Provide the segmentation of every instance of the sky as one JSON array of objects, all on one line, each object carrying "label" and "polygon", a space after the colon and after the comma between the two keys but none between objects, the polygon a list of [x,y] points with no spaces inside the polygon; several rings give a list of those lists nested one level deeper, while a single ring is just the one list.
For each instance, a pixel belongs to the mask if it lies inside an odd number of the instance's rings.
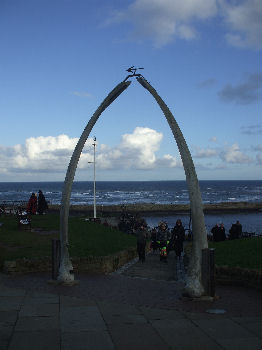
[{"label": "sky", "polygon": [[[262,0],[113,0],[0,0],[0,181],[64,181],[69,162],[78,140],[92,115],[111,90],[128,76],[128,67],[145,68],[136,71],[143,75],[157,91],[172,112],[189,147],[199,180],[262,180]],[[185,175],[177,145],[163,114],[153,98],[134,78],[130,78],[131,85],[103,112],[87,140],[79,161],[75,176],[77,181],[93,181],[94,136],[96,138],[96,181],[141,180],[185,180]]]}]

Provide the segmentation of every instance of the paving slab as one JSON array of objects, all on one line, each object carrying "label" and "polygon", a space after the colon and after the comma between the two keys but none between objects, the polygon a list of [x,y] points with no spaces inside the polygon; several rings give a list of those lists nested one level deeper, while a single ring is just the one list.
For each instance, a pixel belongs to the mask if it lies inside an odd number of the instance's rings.
[{"label": "paving slab", "polygon": [[159,334],[172,349],[187,350],[199,350],[197,349],[206,350],[221,350],[221,346],[214,340],[209,337],[205,332],[194,324],[191,320],[187,319],[175,319],[171,320],[164,319],[160,320],[151,320],[152,325]]},{"label": "paving slab", "polygon": [[168,344],[164,341],[156,331],[148,324],[141,324],[137,325],[108,325],[110,335],[111,335],[113,342],[117,350],[135,350],[133,349],[140,350],[168,350],[169,348]]},{"label": "paving slab", "polygon": [[2,340],[0,337],[0,349],[3,350],[8,350],[9,341],[7,340]]},{"label": "paving slab", "polygon": [[136,324],[144,324],[148,322],[146,318],[137,307],[129,305],[118,304],[114,303],[110,304],[106,303],[98,303],[98,306],[103,318],[105,321],[107,325]]},{"label": "paving slab", "polygon": [[70,332],[91,331],[106,331],[107,329],[104,321],[99,310],[97,306],[76,306],[74,307],[66,307],[62,309],[60,313],[61,331],[64,332]]},{"label": "paving slab", "polygon": [[251,332],[253,334],[254,334],[262,339],[262,317],[239,317],[237,318],[232,318],[235,322],[241,325]]},{"label": "paving slab", "polygon": [[109,334],[108,331],[85,331],[83,332],[68,332],[62,333],[61,348],[63,350],[115,350],[115,347]]},{"label": "paving slab", "polygon": [[32,304],[23,304],[19,313],[19,317],[42,317],[55,316],[59,314],[59,304],[53,304],[40,303],[36,303]]},{"label": "paving slab", "polygon": [[[47,350],[80,350],[84,349],[111,350],[133,349],[138,350],[167,350],[222,350],[262,349],[262,312],[261,293],[246,288],[228,287],[218,289],[221,293],[220,298],[214,302],[201,301],[186,301],[180,298],[183,285],[182,281],[173,280],[170,254],[168,264],[160,263],[157,255],[151,254],[144,264],[137,262],[121,272],[107,275],[84,274],[80,275],[80,284],[69,288],[63,286],[47,284],[47,274],[41,273],[22,276],[4,276],[0,274],[0,350]],[[226,314],[208,314],[206,309],[226,309]]]},{"label": "paving slab", "polygon": [[59,296],[57,295],[53,295],[51,298],[49,295],[46,297],[42,295],[39,295],[37,298],[37,295],[26,295],[26,296],[23,302],[25,303],[23,304],[32,304],[36,305],[43,304],[58,304],[59,302]]},{"label": "paving slab", "polygon": [[22,289],[10,288],[3,286],[1,286],[0,291],[0,297],[8,296],[9,297],[22,297],[26,295],[26,290]]},{"label": "paving slab", "polygon": [[3,330],[3,332],[6,328],[11,326],[12,327],[15,323],[17,319],[18,315],[18,311],[12,310],[8,311],[0,311],[0,331]]},{"label": "paving slab", "polygon": [[13,336],[8,350],[60,350],[60,334],[58,330],[49,331],[45,330],[39,331],[32,331],[34,330],[26,331],[19,331],[15,332]]},{"label": "paving slab", "polygon": [[28,317],[19,317],[15,327],[15,332],[28,331],[52,331],[57,330],[60,328],[59,323],[59,315],[55,315],[55,316],[42,317],[38,316]]},{"label": "paving slab", "polygon": [[[10,327],[6,327],[0,330],[0,344],[2,343],[4,344],[9,342],[12,336],[13,330],[13,326],[8,326]],[[2,347],[0,347],[1,350],[2,350]]]},{"label": "paving slab", "polygon": [[141,312],[144,314],[147,319],[152,321],[155,320],[166,320],[166,321],[170,320],[174,320],[186,318],[186,316],[182,312],[175,310],[171,310],[155,308],[144,307],[140,307]]},{"label": "paving slab", "polygon": [[167,336],[171,335],[173,337],[177,336],[186,338],[189,335],[194,338],[206,337],[206,335],[203,331],[202,329],[195,325],[192,321],[188,319],[184,319],[170,320],[163,319],[161,320],[152,320],[151,323],[154,328],[163,335]]},{"label": "paving slab", "polygon": [[240,338],[228,339],[219,339],[218,342],[225,350],[261,350],[262,348],[262,340],[256,337],[252,338],[252,337],[247,338],[243,338],[239,337]]},{"label": "paving slab", "polygon": [[253,337],[253,334],[247,330],[247,329],[233,321],[234,320],[223,318],[225,319],[207,319],[195,320],[191,321],[193,322],[199,327],[207,334],[214,339],[225,339],[248,338]]},{"label": "paving slab", "polygon": [[1,296],[0,299],[0,311],[5,311],[20,310],[22,302],[23,302],[24,298],[24,296]]},{"label": "paving slab", "polygon": [[94,300],[87,298],[83,298],[68,296],[60,295],[60,304],[61,308],[73,306],[96,306],[96,304]]}]

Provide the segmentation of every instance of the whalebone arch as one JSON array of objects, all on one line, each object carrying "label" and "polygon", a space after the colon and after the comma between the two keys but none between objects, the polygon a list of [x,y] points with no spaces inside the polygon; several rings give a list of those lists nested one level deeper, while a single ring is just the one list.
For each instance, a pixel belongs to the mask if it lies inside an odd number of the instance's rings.
[{"label": "whalebone arch", "polygon": [[[191,155],[182,133],[174,117],[167,106],[149,82],[143,77],[139,75],[136,80],[153,96],[163,113],[171,129],[179,150],[183,164],[188,188],[192,219],[192,228],[194,236],[192,253],[188,275],[186,283],[185,292],[191,296],[201,296],[204,291],[201,280],[201,255],[202,249],[207,248],[207,241],[203,211],[203,207],[199,185],[195,169]],[[131,81],[125,80],[117,85],[108,95],[97,109],[89,121],[82,134],[79,139],[71,158],[67,171],[63,187],[62,198],[60,213],[60,226],[61,256],[58,280],[63,283],[72,283],[74,279],[73,270],[68,250],[68,222],[70,202],[73,181],[82,150],[94,126],[102,113],[119,95],[129,87]]]}]

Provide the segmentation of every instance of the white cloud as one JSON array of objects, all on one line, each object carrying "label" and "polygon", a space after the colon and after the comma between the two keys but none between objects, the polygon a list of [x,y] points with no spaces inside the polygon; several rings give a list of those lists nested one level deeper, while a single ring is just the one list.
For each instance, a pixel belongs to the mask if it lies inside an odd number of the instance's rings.
[{"label": "white cloud", "polygon": [[262,166],[262,144],[257,145],[255,148],[254,146],[254,150],[258,152],[256,156],[257,163]]},{"label": "white cloud", "polygon": [[130,4],[126,10],[115,12],[114,17],[110,20],[116,22],[124,21],[131,22],[133,29],[133,35],[136,40],[150,39],[154,42],[155,46],[159,47],[164,45],[176,38],[190,40],[197,37],[197,32],[193,23],[196,20],[203,20],[214,16],[217,12],[216,0],[136,0]]},{"label": "white cloud", "polygon": [[98,157],[98,166],[104,169],[113,169],[117,168],[146,170],[147,169],[153,169],[157,167],[175,167],[179,165],[175,157],[168,155],[164,155],[163,158],[157,158],[156,153],[159,150],[163,135],[152,129],[144,127],[136,127],[132,134],[123,134],[120,144],[112,149],[104,145],[100,149],[101,153]]},{"label": "white cloud", "polygon": [[[6,147],[0,146],[0,174],[25,173],[31,174],[36,173],[58,173],[63,172],[65,173],[74,149],[79,138],[70,138],[66,135],[60,135],[55,137],[51,136],[43,137],[44,136],[32,137],[26,140],[24,145],[16,145],[12,147]],[[123,169],[153,169],[157,167],[175,167],[179,165],[173,156],[166,155],[159,159],[155,153],[159,150],[163,135],[149,128],[138,127],[130,134],[125,134],[122,136],[121,143],[113,148],[106,145],[97,146],[97,154],[96,163],[98,169],[112,169],[116,170]],[[78,169],[86,169],[93,160],[93,154],[92,139],[88,139],[79,161]]]},{"label": "white cloud", "polygon": [[217,143],[218,141],[216,136],[214,136],[210,138],[209,141],[212,142]]},{"label": "white cloud", "polygon": [[156,164],[161,167],[167,167],[171,168],[176,167],[183,167],[181,159],[178,160],[174,157],[168,154],[167,155],[163,155],[165,156],[161,159],[158,159],[156,160]]},{"label": "white cloud", "polygon": [[262,153],[262,144],[260,144],[256,146],[255,149],[257,151],[261,151]]},{"label": "white cloud", "polygon": [[217,151],[216,149],[208,148],[205,149],[203,148],[196,147],[196,148],[195,152],[194,157],[199,158],[208,158],[212,157],[217,156]]},{"label": "white cloud", "polygon": [[262,165],[262,154],[257,154],[256,159],[258,164],[261,165]]},{"label": "white cloud", "polygon": [[262,125],[258,124],[254,124],[252,125],[242,126],[241,128],[241,132],[246,135],[251,135],[251,136],[253,135],[262,134]]},{"label": "white cloud", "polygon": [[82,92],[76,91],[75,90],[72,94],[79,97],[88,97],[89,98],[93,96],[91,94],[87,92],[83,92],[82,90]]},{"label": "white cloud", "polygon": [[261,0],[230,1],[218,0],[222,10],[222,13],[229,28],[229,32],[226,34],[226,38],[229,43],[235,47],[246,48],[262,49],[262,4]]},{"label": "white cloud", "polygon": [[132,28],[131,38],[137,41],[151,40],[156,47],[160,47],[176,39],[189,40],[196,39],[199,35],[197,28],[199,22],[207,21],[211,18],[218,17],[223,23],[219,26],[226,25],[226,30],[225,38],[229,44],[236,47],[245,48],[262,49],[262,4],[261,0],[244,0],[240,1],[230,0],[135,0],[131,2],[132,3],[121,11],[115,11],[107,23],[111,23],[126,22],[131,24]]},{"label": "white cloud", "polygon": [[252,161],[249,156],[240,151],[239,145],[235,143],[231,146],[226,148],[221,154],[221,157],[225,162],[230,163],[248,163]]}]

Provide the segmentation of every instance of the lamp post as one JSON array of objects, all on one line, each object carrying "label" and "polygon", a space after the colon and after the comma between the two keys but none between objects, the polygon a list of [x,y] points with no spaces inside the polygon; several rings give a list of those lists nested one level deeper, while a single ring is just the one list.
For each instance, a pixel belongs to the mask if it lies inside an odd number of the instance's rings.
[{"label": "lamp post", "polygon": [[95,154],[96,142],[95,144],[96,140],[96,137],[93,138],[94,142],[92,145],[94,146],[93,162],[87,162],[89,163],[93,163],[94,165],[94,175],[93,173],[94,177],[93,194],[94,198],[94,219],[96,219],[96,169]]}]

